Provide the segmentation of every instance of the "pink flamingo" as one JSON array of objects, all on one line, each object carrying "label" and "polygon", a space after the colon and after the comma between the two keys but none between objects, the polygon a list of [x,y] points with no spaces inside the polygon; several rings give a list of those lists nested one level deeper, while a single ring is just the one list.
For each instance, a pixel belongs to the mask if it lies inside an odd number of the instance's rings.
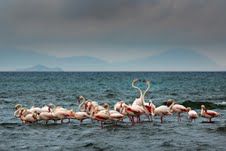
[{"label": "pink flamingo", "polygon": [[[95,101],[89,100],[91,99],[86,100],[83,96],[80,96],[78,100],[79,104],[81,100],[83,100],[81,104],[79,106],[79,110],[82,111],[90,112],[90,111],[92,107],[93,106],[97,106],[98,107],[98,111],[103,110],[105,109],[101,106]],[[83,106],[84,106],[84,109],[80,108]]]},{"label": "pink flamingo", "polygon": [[68,110],[63,108],[59,108],[61,109],[58,109],[53,112],[52,111],[53,117],[55,117],[57,119],[61,120],[61,125],[63,123],[63,119],[66,119],[67,118],[70,123],[70,118],[73,118],[74,116],[73,112],[75,111],[71,110]]},{"label": "pink flamingo", "polygon": [[114,106],[114,110],[120,112],[122,105],[126,103],[123,101],[119,101],[121,102],[117,102]]},{"label": "pink flamingo", "polygon": [[91,110],[90,118],[92,118],[94,120],[100,121],[101,125],[101,128],[103,128],[103,123],[106,122],[107,119],[108,121],[109,117],[109,112],[106,110],[102,110],[98,112],[98,107],[97,106],[93,106]]},{"label": "pink flamingo", "polygon": [[132,127],[134,124],[135,126],[134,117],[135,116],[139,116],[144,113],[141,109],[140,111],[140,107],[139,109],[138,106],[134,106],[123,104],[122,105],[121,114],[126,115],[128,116],[131,122]]},{"label": "pink flamingo", "polygon": [[[178,114],[178,122],[181,121],[181,116],[179,115],[183,112],[188,112],[188,109],[182,105],[176,104],[175,103],[172,107],[172,111],[175,112],[179,113]],[[167,101],[167,104],[169,104],[175,101],[171,99]]]},{"label": "pink flamingo", "polygon": [[56,118],[52,112],[40,112],[42,113],[38,113],[38,119],[40,120],[44,120],[46,123],[47,125],[49,120],[54,120]]},{"label": "pink flamingo", "polygon": [[203,105],[201,105],[201,116],[205,118],[208,118],[210,123],[211,122],[213,122],[211,120],[212,118],[222,116],[220,114],[216,112],[211,110],[207,110],[205,106]]},{"label": "pink flamingo", "polygon": [[73,114],[74,118],[80,121],[80,126],[82,124],[83,120],[89,118],[89,115],[85,112],[74,112]]}]

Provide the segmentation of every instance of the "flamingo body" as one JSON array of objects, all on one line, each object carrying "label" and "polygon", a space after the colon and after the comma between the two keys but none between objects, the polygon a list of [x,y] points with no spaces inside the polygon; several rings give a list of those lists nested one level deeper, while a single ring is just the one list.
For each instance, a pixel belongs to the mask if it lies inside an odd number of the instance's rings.
[{"label": "flamingo body", "polygon": [[211,122],[211,119],[217,117],[222,116],[220,114],[212,110],[207,110],[203,104],[201,107],[201,116],[205,118],[209,118],[209,122]]}]

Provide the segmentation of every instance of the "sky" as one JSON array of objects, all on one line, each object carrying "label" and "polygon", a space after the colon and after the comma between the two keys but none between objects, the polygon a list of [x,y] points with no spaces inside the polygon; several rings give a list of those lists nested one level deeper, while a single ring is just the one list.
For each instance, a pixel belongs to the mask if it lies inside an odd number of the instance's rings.
[{"label": "sky", "polygon": [[0,49],[9,48],[15,48],[47,54],[59,57],[78,56],[87,56],[96,57],[109,62],[122,62],[138,58],[142,58],[163,52],[173,48],[190,48],[208,57],[222,67],[226,67],[226,8],[226,0],[113,0],[20,0],[0,0]]}]

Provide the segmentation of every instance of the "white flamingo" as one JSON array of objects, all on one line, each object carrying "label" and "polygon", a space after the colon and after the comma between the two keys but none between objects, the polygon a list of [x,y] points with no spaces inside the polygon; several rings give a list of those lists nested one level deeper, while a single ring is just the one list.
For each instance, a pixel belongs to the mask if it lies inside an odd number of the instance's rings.
[{"label": "white flamingo", "polygon": [[117,122],[124,119],[126,117],[124,115],[115,110],[110,110],[109,107],[110,107],[108,103],[106,103],[102,106],[104,106],[105,109],[106,107],[106,109],[109,113],[109,120],[114,121],[115,124],[117,124]]},{"label": "white flamingo", "polygon": [[187,116],[191,123],[193,119],[194,120],[199,117],[198,116],[197,112],[195,110],[191,110],[191,109],[189,106],[187,109],[188,111]]},{"label": "white flamingo", "polygon": [[160,116],[161,124],[163,121],[163,116],[170,115],[172,115],[171,110],[171,109],[174,104],[174,102],[173,102],[170,107],[166,106],[167,105],[162,105],[156,108],[155,109],[155,116]]},{"label": "white flamingo", "polygon": [[25,115],[22,113],[21,117],[20,117],[24,124],[33,123],[35,123],[37,120],[37,112],[32,112],[34,113]]}]

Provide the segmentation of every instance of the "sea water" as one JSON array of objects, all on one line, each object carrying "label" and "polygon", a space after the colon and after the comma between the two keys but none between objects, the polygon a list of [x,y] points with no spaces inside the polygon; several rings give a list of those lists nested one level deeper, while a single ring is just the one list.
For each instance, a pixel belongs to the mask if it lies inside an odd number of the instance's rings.
[{"label": "sea water", "polygon": [[[75,150],[175,150],[225,150],[226,146],[226,72],[0,72],[0,137],[0,150]],[[80,127],[78,121],[74,120],[68,124],[66,119],[64,124],[55,124],[51,120],[48,125],[43,123],[23,125],[20,120],[13,115],[15,105],[19,103],[28,108],[35,106],[41,107],[50,103],[78,111],[78,104],[77,100],[80,95],[97,102],[100,104],[109,103],[112,110],[115,103],[122,100],[129,104],[139,97],[139,93],[136,89],[132,88],[131,84],[134,79],[140,79],[141,82],[135,84],[144,91],[147,87],[143,80],[149,80],[151,84],[151,88],[148,92],[145,97],[146,102],[151,99],[156,106],[160,106],[169,99],[173,99],[178,103],[190,107],[200,113],[200,106],[203,104],[216,111],[222,114],[223,116],[213,119],[214,123],[208,123],[202,122],[208,120],[201,117],[193,122],[188,122],[186,113],[182,113],[182,121],[178,123],[176,114],[170,116],[164,117],[164,122],[160,123],[160,117],[153,117],[153,122],[148,122],[147,117],[142,115],[142,122],[132,126],[127,119],[117,125],[106,124],[102,130],[97,122],[92,123],[88,118]]]}]

